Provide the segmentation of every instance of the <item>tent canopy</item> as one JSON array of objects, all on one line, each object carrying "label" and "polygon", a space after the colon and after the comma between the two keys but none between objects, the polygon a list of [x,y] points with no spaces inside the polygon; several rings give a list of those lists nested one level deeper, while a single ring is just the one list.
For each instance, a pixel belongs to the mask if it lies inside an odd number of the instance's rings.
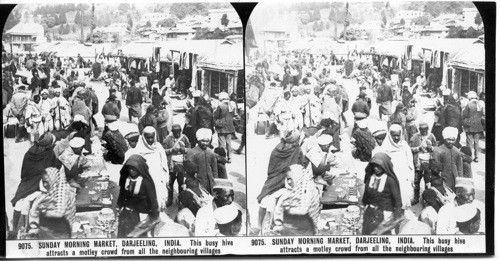
[{"label": "tent canopy", "polygon": [[71,57],[75,58],[79,54],[86,59],[91,59],[95,58],[96,54],[100,54],[103,52],[107,54],[112,51],[112,44],[108,43],[102,44],[93,44],[88,46],[80,43],[76,41],[62,41],[58,42],[54,42],[41,44],[35,47],[35,52],[40,53],[49,53],[51,52],[55,55],[59,57]]},{"label": "tent canopy", "polygon": [[123,46],[117,48],[112,51],[112,55],[118,55],[120,50],[121,50],[124,56],[128,57],[144,59],[148,59],[152,57],[152,53],[155,42],[149,41],[139,41],[137,42],[132,42]]}]

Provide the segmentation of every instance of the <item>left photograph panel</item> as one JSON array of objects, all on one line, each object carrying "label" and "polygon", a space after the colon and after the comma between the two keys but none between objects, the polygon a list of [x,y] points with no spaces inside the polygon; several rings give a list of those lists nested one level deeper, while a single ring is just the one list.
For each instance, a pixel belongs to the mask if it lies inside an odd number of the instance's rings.
[{"label": "left photograph panel", "polygon": [[[242,22],[230,3],[98,3],[82,2],[66,4],[24,4],[3,6],[12,9],[2,32],[2,93],[6,234],[8,240],[22,240],[97,239],[161,237],[180,238],[221,236],[230,237],[246,235],[246,198],[244,80]],[[95,247],[88,241],[73,241],[80,247]],[[165,245],[182,246],[177,240],[165,240]]]}]

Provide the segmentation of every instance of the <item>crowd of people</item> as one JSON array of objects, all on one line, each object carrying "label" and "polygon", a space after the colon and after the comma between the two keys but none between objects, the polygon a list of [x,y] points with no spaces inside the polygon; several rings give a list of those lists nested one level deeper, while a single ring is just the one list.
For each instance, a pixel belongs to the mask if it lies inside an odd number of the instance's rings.
[{"label": "crowd of people", "polygon": [[[476,200],[471,163],[478,163],[480,137],[484,135],[485,112],[484,95],[479,98],[476,92],[470,91],[465,98],[438,83],[438,70],[432,69],[432,75],[406,70],[398,70],[376,60],[373,55],[354,52],[343,62],[332,52],[328,55],[297,51],[281,51],[250,58],[256,66],[247,78],[247,102],[256,113],[256,134],[266,134],[266,140],[279,136],[280,142],[270,155],[266,181],[257,199],[260,206],[258,224],[259,234],[304,235],[316,235],[320,229],[317,225],[321,209],[320,199],[332,182],[348,169],[358,169],[358,177],[364,184],[365,189],[359,203],[363,208],[363,224],[360,233],[417,234],[467,234],[484,233],[484,203]],[[347,112],[351,110],[354,119],[351,133]],[[465,147],[460,142],[460,136],[463,131],[467,139]],[[354,101],[349,99],[349,92],[357,93]],[[268,215],[270,220],[269,231],[264,223]],[[430,97],[424,105],[423,95]],[[380,229],[392,225],[393,229]]]},{"label": "crowd of people", "polygon": [[[76,209],[75,199],[85,186],[87,179],[81,175],[93,166],[87,159],[88,155],[102,155],[107,164],[121,165],[118,184],[119,188],[118,196],[115,200],[118,219],[117,237],[127,237],[138,225],[162,223],[149,235],[158,236],[172,236],[174,232],[181,236],[235,236],[243,233],[242,226],[244,212],[234,200],[234,188],[226,172],[226,164],[230,164],[234,153],[241,154],[245,144],[234,150],[231,144],[236,137],[235,132],[242,120],[243,109],[238,108],[235,96],[222,91],[215,100],[193,87],[188,88],[171,74],[165,77],[146,67],[139,70],[135,64],[120,63],[124,58],[112,58],[102,55],[96,57],[94,62],[86,61],[78,54],[76,59],[66,59],[49,54],[30,54],[11,57],[3,55],[2,81],[4,121],[4,129],[14,132],[16,144],[29,140],[31,146],[24,156],[21,172],[21,181],[11,202],[14,210],[11,226],[12,238],[19,231],[36,231],[39,239],[54,239],[71,238]],[[181,95],[186,101],[185,125],[174,123],[174,113],[170,95]],[[99,104],[98,94],[92,89],[99,85],[110,92],[104,104]],[[104,119],[104,128],[99,128],[95,116],[100,113]],[[128,122],[121,120],[122,109],[128,109]],[[212,137],[216,132],[218,137],[218,147],[212,146]],[[174,213],[173,220],[164,213]],[[10,176],[19,173],[5,173]]]}]

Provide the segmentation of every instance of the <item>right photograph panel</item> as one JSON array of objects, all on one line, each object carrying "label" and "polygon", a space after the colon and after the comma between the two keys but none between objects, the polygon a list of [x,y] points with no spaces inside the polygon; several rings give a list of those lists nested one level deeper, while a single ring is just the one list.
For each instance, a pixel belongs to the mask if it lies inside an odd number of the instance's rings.
[{"label": "right photograph panel", "polygon": [[248,235],[254,236],[367,235],[420,235],[485,234],[485,210],[485,64],[484,27],[481,16],[472,2],[376,2],[262,3],[255,6],[246,28],[246,60],[245,64],[247,117],[247,185]]}]

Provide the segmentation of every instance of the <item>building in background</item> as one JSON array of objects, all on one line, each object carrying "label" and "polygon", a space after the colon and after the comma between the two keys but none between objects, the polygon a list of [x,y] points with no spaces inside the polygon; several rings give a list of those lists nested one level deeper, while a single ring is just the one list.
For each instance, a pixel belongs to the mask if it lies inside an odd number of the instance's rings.
[{"label": "building in background", "polygon": [[21,18],[21,22],[6,32],[3,39],[4,45],[8,47],[6,51],[10,51],[10,45],[12,45],[12,52],[25,52],[32,51],[34,47],[42,43],[48,42],[44,34],[44,30],[43,26],[39,24],[34,22],[32,17],[26,18]]}]

